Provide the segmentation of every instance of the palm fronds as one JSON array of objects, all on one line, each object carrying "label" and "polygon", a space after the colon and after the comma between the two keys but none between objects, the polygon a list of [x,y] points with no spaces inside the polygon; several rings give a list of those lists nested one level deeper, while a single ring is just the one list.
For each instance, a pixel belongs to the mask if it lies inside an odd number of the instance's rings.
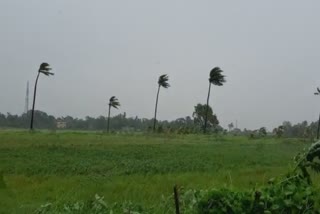
[{"label": "palm fronds", "polygon": [[55,74],[49,71],[52,70],[49,66],[51,66],[47,63],[43,63],[40,65],[39,72],[45,74],[46,76],[53,75]]},{"label": "palm fronds", "polygon": [[221,86],[226,82],[225,77],[222,73],[224,71],[219,68],[220,67],[216,67],[214,68],[210,71],[210,75],[209,79],[210,83],[215,84],[213,85]]},{"label": "palm fronds", "polygon": [[120,104],[118,100],[115,96],[112,96],[109,100],[109,106],[113,107],[114,108],[119,109],[117,108],[121,105]]},{"label": "palm fronds", "polygon": [[165,75],[161,75],[159,78],[158,83],[161,87],[165,88],[169,88],[170,86],[170,84],[168,82],[169,78],[167,74],[163,74]]}]

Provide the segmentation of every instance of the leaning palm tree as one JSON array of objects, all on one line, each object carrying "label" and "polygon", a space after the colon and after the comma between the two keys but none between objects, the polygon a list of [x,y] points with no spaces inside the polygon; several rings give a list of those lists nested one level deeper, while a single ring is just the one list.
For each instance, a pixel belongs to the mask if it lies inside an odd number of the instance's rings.
[{"label": "leaning palm tree", "polygon": [[157,111],[158,101],[160,89],[161,87],[165,88],[169,88],[170,86],[170,84],[168,82],[169,78],[167,74],[163,74],[165,75],[161,75],[158,80],[158,88],[156,100],[155,110],[154,119],[153,130],[155,133],[156,125],[156,121]]},{"label": "leaning palm tree", "polygon": [[32,111],[31,117],[30,130],[33,130],[34,112],[36,98],[37,86],[37,85],[40,73],[42,73],[47,76],[54,75],[54,73],[50,72],[51,69],[49,64],[47,63],[42,63],[39,68],[38,73],[36,79],[34,90],[33,102]]},{"label": "leaning palm tree", "polygon": [[108,106],[109,104],[108,117],[107,128],[107,132],[109,132],[110,116],[111,107],[118,109],[118,108],[120,105],[119,101],[118,100],[115,96],[113,96],[109,99],[109,103]]},{"label": "leaning palm tree", "polygon": [[[319,117],[318,121],[317,136],[318,141],[319,140],[320,126],[320,114]],[[316,93],[315,91],[314,95],[320,95],[320,88],[318,87]]]},{"label": "leaning palm tree", "polygon": [[204,126],[204,133],[206,133],[207,126],[208,114],[209,99],[211,90],[211,84],[218,86],[221,86],[226,82],[225,77],[222,73],[223,71],[218,67],[214,67],[210,72],[209,83],[209,87],[207,99],[207,105],[205,121]]}]

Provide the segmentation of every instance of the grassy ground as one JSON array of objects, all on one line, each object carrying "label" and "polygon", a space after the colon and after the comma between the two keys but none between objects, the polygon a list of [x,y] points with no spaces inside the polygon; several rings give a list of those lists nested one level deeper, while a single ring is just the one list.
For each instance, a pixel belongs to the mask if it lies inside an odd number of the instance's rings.
[{"label": "grassy ground", "polygon": [[105,197],[105,201],[112,202],[129,200],[147,207],[161,203],[161,197],[171,194],[173,185],[177,184],[189,188],[203,189],[215,187],[230,186],[237,189],[251,188],[265,184],[271,177],[281,175],[288,171],[293,157],[300,151],[309,146],[309,144],[298,140],[270,139],[263,139],[249,140],[244,137],[220,137],[197,135],[180,136],[174,135],[150,135],[134,134],[108,135],[97,133],[83,133],[69,132],[59,133],[39,132],[33,133],[18,131],[0,131],[0,171],[4,176],[0,180],[0,213],[31,213],[42,204],[47,202],[62,203],[70,201],[85,200],[89,198],[93,198],[96,193]]}]

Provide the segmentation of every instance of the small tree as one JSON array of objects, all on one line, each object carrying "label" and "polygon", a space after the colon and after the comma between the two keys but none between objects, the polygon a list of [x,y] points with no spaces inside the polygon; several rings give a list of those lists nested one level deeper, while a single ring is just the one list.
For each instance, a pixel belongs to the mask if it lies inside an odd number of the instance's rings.
[{"label": "small tree", "polygon": [[[207,100],[207,105],[205,106],[209,107],[209,101],[211,88],[211,84],[218,86],[221,86],[226,82],[225,77],[222,73],[223,72],[219,67],[215,67],[210,71],[209,82],[209,86]],[[208,118],[208,114],[209,108],[207,108],[206,111],[204,125],[204,133],[206,133]]]},{"label": "small tree", "polygon": [[158,88],[155,107],[154,121],[153,128],[153,132],[155,132],[156,128],[156,123],[157,111],[158,101],[160,89],[161,87],[165,88],[169,88],[170,86],[170,84],[168,82],[169,78],[168,75],[164,74],[165,75],[161,75],[158,80]]},{"label": "small tree", "polygon": [[261,127],[259,130],[259,136],[264,137],[267,135],[267,131],[265,127]]},{"label": "small tree", "polygon": [[229,125],[228,123],[229,133],[234,127],[233,123],[230,123]]},{"label": "small tree", "polygon": [[274,129],[273,128],[273,132],[278,138],[279,136],[279,138],[283,136],[284,132],[284,126],[282,125],[278,127]]},{"label": "small tree", "polygon": [[200,128],[203,129],[205,125],[205,121],[207,118],[207,126],[210,127],[216,127],[219,123],[219,122],[216,115],[212,113],[214,112],[213,111],[211,107],[204,104],[197,104],[194,108],[193,116],[195,125],[196,124],[199,125]]},{"label": "small tree", "polygon": [[109,103],[108,106],[109,104],[108,117],[107,128],[107,132],[109,132],[110,119],[110,115],[111,107],[116,108],[114,109],[119,109],[117,108],[121,105],[120,104],[118,100],[115,96],[113,96],[109,99]]}]

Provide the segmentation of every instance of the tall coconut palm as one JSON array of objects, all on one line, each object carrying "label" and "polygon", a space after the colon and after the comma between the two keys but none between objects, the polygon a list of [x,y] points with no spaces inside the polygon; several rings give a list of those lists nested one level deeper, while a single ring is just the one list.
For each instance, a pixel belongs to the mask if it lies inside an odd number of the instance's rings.
[{"label": "tall coconut palm", "polygon": [[[320,114],[319,117],[318,122],[317,135],[317,139],[319,140],[320,126]],[[320,95],[320,90],[318,87],[317,90],[314,94],[316,95]]]},{"label": "tall coconut palm", "polygon": [[211,89],[211,84],[218,86],[221,86],[226,82],[225,77],[222,73],[223,72],[219,67],[215,67],[210,71],[209,82],[209,87],[207,99],[207,104],[206,115],[204,127],[204,133],[206,133],[207,125],[208,115],[208,111],[209,101]]},{"label": "tall coconut palm", "polygon": [[158,80],[158,88],[156,100],[155,110],[154,119],[153,130],[155,133],[156,125],[157,110],[159,94],[160,90],[161,87],[165,88],[169,88],[170,86],[170,84],[168,82],[169,78],[167,74],[163,74],[165,75],[161,75]]},{"label": "tall coconut palm", "polygon": [[54,73],[50,72],[51,69],[49,64],[44,62],[40,65],[36,79],[35,85],[34,88],[34,92],[33,101],[32,112],[31,117],[30,130],[33,130],[34,112],[36,98],[37,86],[37,85],[40,73],[42,73],[47,76],[54,75]]},{"label": "tall coconut palm", "polygon": [[107,128],[107,132],[109,132],[110,116],[111,107],[116,108],[114,109],[119,109],[117,108],[121,105],[120,104],[118,100],[115,96],[113,96],[109,99],[109,103],[108,106],[109,104],[108,117]]}]

